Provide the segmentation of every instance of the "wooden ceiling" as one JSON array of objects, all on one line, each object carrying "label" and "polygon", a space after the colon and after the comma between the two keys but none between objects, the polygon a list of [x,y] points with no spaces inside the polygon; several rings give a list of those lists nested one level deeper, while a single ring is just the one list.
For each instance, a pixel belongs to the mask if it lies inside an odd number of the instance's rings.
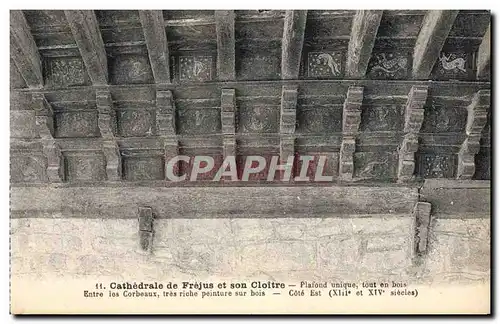
[{"label": "wooden ceiling", "polygon": [[319,10],[151,11],[101,10],[89,11],[25,10],[11,12],[11,178],[14,185],[30,186],[51,183],[87,185],[168,185],[165,176],[165,162],[176,154],[213,156],[219,163],[228,155],[236,155],[240,159],[252,154],[279,155],[285,160],[289,155],[322,154],[330,155],[325,172],[341,182],[413,182],[425,178],[490,179],[490,11],[369,11]]}]

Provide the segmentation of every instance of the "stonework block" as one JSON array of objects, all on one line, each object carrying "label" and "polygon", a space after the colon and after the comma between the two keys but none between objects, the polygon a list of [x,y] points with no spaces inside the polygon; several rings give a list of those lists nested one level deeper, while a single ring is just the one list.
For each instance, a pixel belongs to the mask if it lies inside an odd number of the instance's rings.
[{"label": "stonework block", "polygon": [[239,219],[231,221],[231,228],[233,232],[235,242],[239,243],[241,242],[245,242],[249,244],[256,243],[262,243],[274,240],[275,238],[274,234],[274,230],[269,220],[263,219],[251,218],[246,219]]},{"label": "stonework block", "polygon": [[[411,266],[410,244],[412,240],[414,219],[408,215],[385,217],[379,215],[375,217],[343,218],[261,219],[160,219],[155,222],[155,239],[152,255],[143,255],[138,253],[137,219],[45,219],[37,218],[12,220],[12,275],[28,274],[40,276],[69,275],[84,278],[97,275],[119,277],[139,275],[143,278],[161,279],[166,278],[180,278],[181,273],[171,271],[175,268],[197,277],[223,274],[232,276],[236,273],[250,276],[266,274],[276,277],[300,273],[326,279],[336,275],[347,278],[355,272],[357,277],[367,279],[372,275],[380,276],[403,275]],[[424,266],[424,273],[428,280],[441,281],[460,280],[469,282],[489,278],[490,220],[481,218],[471,219],[437,219],[431,229],[428,256]]]},{"label": "stonework block", "polygon": [[103,233],[102,234],[107,236],[96,236],[91,238],[89,243],[91,246],[92,252],[98,255],[107,255],[119,257],[128,256],[136,256],[140,253],[139,242],[139,236],[136,229],[134,233],[134,237],[110,237]]},{"label": "stonework block", "polygon": [[400,272],[411,265],[411,259],[406,251],[402,249],[397,250],[374,252],[369,252],[363,255],[362,260],[360,263],[360,268],[370,272],[380,274],[378,275],[394,272]]},{"label": "stonework block", "polygon": [[186,219],[173,219],[168,221],[170,230],[169,230],[168,234],[173,241],[183,244],[231,244],[233,237],[233,230],[231,222],[237,222],[241,220],[217,219],[198,219],[194,220]]},{"label": "stonework block", "polygon": [[333,238],[325,242],[318,243],[318,265],[320,269],[329,269],[329,271],[340,271],[353,270],[358,268],[361,254],[361,242],[356,238],[339,239]]},{"label": "stonework block", "polygon": [[256,244],[246,245],[237,250],[240,257],[237,263],[237,271],[251,272],[258,271],[286,271],[307,270],[316,268],[316,250],[315,245],[305,242],[274,242],[276,243]]},{"label": "stonework block", "polygon": [[176,245],[172,246],[173,260],[171,266],[186,270],[192,273],[207,274],[215,275],[216,274],[228,274],[235,273],[235,262],[238,260],[235,248],[227,245],[201,244],[185,244],[183,245]]},{"label": "stonework block", "polygon": [[379,252],[397,250],[407,250],[411,245],[410,239],[408,236],[400,235],[386,235],[384,236],[368,237],[366,247],[366,253]]}]

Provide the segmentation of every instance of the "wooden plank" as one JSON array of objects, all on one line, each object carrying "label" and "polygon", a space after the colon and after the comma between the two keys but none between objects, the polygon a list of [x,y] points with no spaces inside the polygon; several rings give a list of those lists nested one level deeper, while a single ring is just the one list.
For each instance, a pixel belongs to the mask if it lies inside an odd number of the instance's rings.
[{"label": "wooden plank", "polygon": [[375,40],[382,16],[383,11],[379,10],[358,10],[353,20],[347,55],[346,74],[348,78],[363,78],[366,72],[371,55],[375,42]]},{"label": "wooden plank", "polygon": [[421,29],[418,36],[414,50],[412,75],[414,79],[428,79],[433,67],[437,60],[448,35],[452,27],[458,12],[457,10],[430,10],[426,15],[423,20]]},{"label": "wooden plank", "polygon": [[438,218],[456,218],[460,219],[467,218],[482,218],[491,216],[491,197],[490,181],[472,180],[444,180],[426,180],[420,192],[420,200],[431,203],[432,207],[432,215]]},{"label": "wooden plank", "polygon": [[139,10],[139,16],[142,25],[150,62],[156,84],[170,83],[169,51],[162,10]]},{"label": "wooden plank", "polygon": [[65,14],[70,27],[91,80],[93,85],[106,85],[108,81],[108,77],[107,58],[103,40],[100,31],[97,19],[94,10],[65,10]]},{"label": "wooden plank", "polygon": [[37,46],[31,33],[30,28],[22,11],[20,10],[10,10],[10,54],[28,87],[33,88],[42,88],[44,83],[43,79],[42,66],[40,57]]},{"label": "wooden plank", "polygon": [[489,81],[490,75],[490,67],[491,45],[491,36],[490,34],[491,24],[490,24],[484,36],[478,51],[477,60],[477,79],[488,79]]},{"label": "wooden plank", "polygon": [[153,209],[157,218],[219,218],[280,217],[284,218],[299,217],[362,217],[380,215],[405,215],[409,217],[418,198],[418,188],[388,186],[384,185],[379,187],[324,186],[320,187],[304,186],[264,187],[260,186],[252,187],[191,187],[187,188],[143,187],[71,187],[59,188],[54,186],[48,187],[11,187],[11,217],[54,217],[54,214],[67,218],[76,217],[101,218],[136,218],[137,206],[147,206]]},{"label": "wooden plank", "polygon": [[217,70],[218,80],[225,81],[235,80],[235,26],[234,28],[235,15],[233,10],[215,10],[215,16],[217,39]]},{"label": "wooden plank", "polygon": [[[234,88],[238,94],[238,98],[251,97],[273,97],[280,98],[283,85],[298,85],[300,89],[299,99],[304,96],[333,96],[344,97],[350,86],[364,86],[364,97],[368,99],[387,97],[406,97],[413,86],[428,86],[433,98],[438,97],[456,97],[457,100],[467,101],[478,91],[492,88],[490,82],[450,81],[383,80],[366,80],[291,80],[220,82],[200,83],[195,85],[181,84],[169,84],[163,90],[172,90],[176,100],[189,99],[217,99],[222,88]],[[157,85],[133,84],[127,85],[112,85],[108,86],[115,101],[155,102]],[[50,102],[63,101],[75,101],[95,99],[95,89],[91,87],[79,87],[70,89],[39,89],[35,91],[44,93]],[[11,92],[22,97],[35,90],[22,89],[16,89]],[[11,102],[12,109],[24,109],[16,102]]]},{"label": "wooden plank", "polygon": [[298,79],[300,68],[301,59],[307,15],[307,10],[287,10],[284,19],[284,28],[282,42],[282,66],[281,71],[282,75],[282,79]]}]

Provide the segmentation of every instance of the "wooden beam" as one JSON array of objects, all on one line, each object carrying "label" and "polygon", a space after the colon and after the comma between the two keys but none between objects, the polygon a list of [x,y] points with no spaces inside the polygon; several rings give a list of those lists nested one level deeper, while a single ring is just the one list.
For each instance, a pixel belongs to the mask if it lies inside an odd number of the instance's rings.
[{"label": "wooden beam", "polygon": [[383,11],[379,10],[358,10],[353,20],[347,55],[346,72],[346,76],[349,78],[363,78],[366,72],[371,55],[375,42],[375,40],[382,16]]},{"label": "wooden beam", "polygon": [[139,15],[143,30],[149,57],[156,84],[170,83],[169,51],[162,10],[139,10]]},{"label": "wooden beam", "polygon": [[439,219],[458,219],[462,220],[472,218],[484,218],[488,219],[492,217],[491,182],[482,180],[466,180],[444,179],[426,179],[419,191],[419,199],[432,204],[432,216]]},{"label": "wooden beam", "polygon": [[284,23],[284,29],[282,43],[282,67],[281,71],[282,75],[282,79],[298,79],[300,68],[301,59],[307,15],[307,10],[287,10],[285,14]]},{"label": "wooden beam", "polygon": [[96,16],[93,10],[66,10],[65,13],[68,23],[70,27],[91,80],[94,85],[106,85],[108,80],[107,58],[103,40],[100,31]]},{"label": "wooden beam", "polygon": [[[377,218],[390,216],[409,217],[419,196],[417,187],[388,186],[322,186],[241,186],[241,182],[233,185],[228,181],[221,186],[209,188],[205,186],[195,187],[179,187],[174,190],[168,187],[136,186],[124,185],[119,187],[107,186],[23,187],[11,187],[11,218],[29,217],[37,217],[96,218],[108,219],[115,218],[137,218],[135,211],[140,206],[149,206],[154,210],[156,218],[254,218],[258,217],[269,218],[326,218],[365,217],[370,216]],[[296,198],[292,204],[291,197]]]},{"label": "wooden beam", "polygon": [[234,24],[235,16],[233,10],[215,10],[215,16],[217,39],[217,74],[219,80],[226,81],[235,80],[235,29]]},{"label": "wooden beam", "polygon": [[30,28],[22,11],[20,10],[10,10],[10,54],[28,87],[33,88],[43,88],[43,78],[41,61],[37,46],[31,33]]},{"label": "wooden beam", "polygon": [[425,16],[415,45],[413,57],[413,69],[412,74],[414,79],[428,79],[433,67],[437,60],[454,22],[458,12],[457,10],[430,10]]},{"label": "wooden beam", "polygon": [[478,51],[477,60],[477,79],[489,79],[490,75],[490,67],[491,45],[491,38],[490,33],[491,25],[489,25]]}]

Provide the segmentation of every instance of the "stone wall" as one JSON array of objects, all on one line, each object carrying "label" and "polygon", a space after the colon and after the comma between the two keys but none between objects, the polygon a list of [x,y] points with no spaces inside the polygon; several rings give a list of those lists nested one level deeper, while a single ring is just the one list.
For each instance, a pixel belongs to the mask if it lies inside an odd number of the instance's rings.
[{"label": "stone wall", "polygon": [[426,282],[460,281],[469,282],[490,279],[490,217],[461,219],[436,219],[431,225],[428,254],[421,258],[413,257],[414,218],[407,214],[395,215],[367,215],[363,217],[333,218],[201,219],[157,219],[154,224],[155,234],[151,254],[144,253],[139,246],[137,219],[115,219],[23,218],[11,220],[11,272],[13,277],[47,278],[56,276],[78,278],[94,278],[98,275],[130,280],[143,279],[171,280],[192,278],[198,280],[211,277],[219,277],[245,279],[258,278],[288,281],[297,280],[363,280],[382,278]]}]

